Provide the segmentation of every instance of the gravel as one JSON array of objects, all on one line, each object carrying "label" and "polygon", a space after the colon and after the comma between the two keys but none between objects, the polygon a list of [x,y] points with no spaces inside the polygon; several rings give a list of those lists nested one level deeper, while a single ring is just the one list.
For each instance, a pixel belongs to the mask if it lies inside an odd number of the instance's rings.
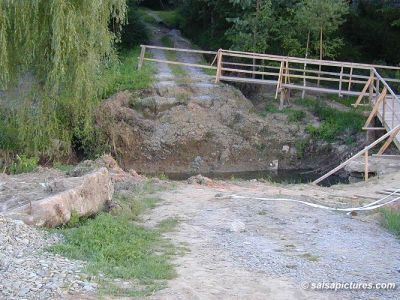
[{"label": "gravel", "polygon": [[78,261],[73,261],[55,254],[47,252],[46,248],[52,244],[62,242],[62,237],[56,234],[50,234],[46,232],[24,224],[23,222],[6,218],[0,215],[0,299],[59,299],[69,295],[93,292],[97,287],[96,283],[90,281],[90,278],[81,271],[85,263]]},{"label": "gravel", "polygon": [[[218,225],[221,216],[216,210],[208,211],[199,219],[208,224],[217,224],[213,229],[211,234],[213,243],[227,252],[232,263],[245,268],[254,272],[261,272],[273,277],[287,276],[299,284],[306,283],[332,282],[379,283],[395,283],[399,288],[400,244],[395,237],[373,222],[365,222],[356,218],[352,218],[340,213],[324,211],[297,205],[289,205],[285,203],[263,203],[253,200],[250,205],[245,201],[232,201],[229,205],[231,219],[240,219],[245,225],[246,231],[234,232],[230,229],[230,222]],[[347,291],[343,290],[338,292],[338,296],[344,299],[399,299],[398,290],[357,290]]]}]

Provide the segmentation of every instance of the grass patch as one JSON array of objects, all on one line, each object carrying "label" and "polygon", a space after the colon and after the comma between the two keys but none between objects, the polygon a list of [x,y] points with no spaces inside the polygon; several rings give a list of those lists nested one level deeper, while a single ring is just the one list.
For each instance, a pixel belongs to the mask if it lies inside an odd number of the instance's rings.
[{"label": "grass patch", "polygon": [[154,78],[154,70],[152,65],[147,62],[143,66],[141,70],[137,70],[138,60],[139,55],[140,57],[140,47],[135,47],[134,49],[127,51],[122,52],[120,55],[120,63],[106,71],[104,75],[107,82],[107,87],[104,93],[104,97],[108,97],[115,93],[119,91],[128,90],[132,91],[137,90],[145,89],[151,86]]},{"label": "grass patch", "polygon": [[301,256],[311,262],[317,262],[319,259],[319,257],[315,255],[309,253],[305,253],[301,255]]},{"label": "grass patch", "polygon": [[[182,66],[173,64],[169,64],[168,66],[175,77],[184,77],[188,74],[187,73]],[[164,47],[174,48],[174,43],[172,39],[168,35],[164,35],[161,39],[161,42]],[[167,60],[172,61],[177,61],[177,56],[175,51],[171,51],[165,50]]]},{"label": "grass patch", "polygon": [[143,7],[139,7],[141,8],[138,8],[138,11],[142,17],[143,21],[146,23],[153,24],[153,25],[158,23],[157,19],[149,13],[149,10]]},{"label": "grass patch", "polygon": [[61,230],[66,239],[66,243],[51,246],[50,251],[60,254],[72,259],[87,261],[86,272],[95,275],[104,274],[109,279],[138,280],[143,287],[138,291],[131,288],[124,288],[116,286],[109,282],[108,285],[103,285],[103,291],[115,294],[117,288],[119,295],[131,295],[135,293],[145,295],[152,293],[162,281],[174,278],[176,275],[173,266],[170,262],[170,250],[175,247],[162,237],[159,229],[149,229],[136,225],[126,216],[121,215],[117,216],[104,213],[86,221],[77,228],[65,228]]},{"label": "grass patch", "polygon": [[321,123],[320,127],[315,127],[311,125],[306,127],[306,132],[310,134],[312,137],[328,141],[335,141],[339,135],[347,130],[351,135],[362,130],[363,123],[365,122],[364,117],[361,113],[355,110],[349,111],[340,111],[336,109],[328,107],[316,99],[311,99],[309,98],[299,101],[299,104],[311,108],[314,115],[320,119]]},{"label": "grass patch", "polygon": [[352,107],[352,103],[353,105],[356,101],[358,99],[354,97],[350,97],[344,96],[345,97],[334,96],[330,96],[329,99],[339,103],[343,105],[348,107]]},{"label": "grass patch", "polygon": [[[174,246],[172,242],[163,237],[163,233],[171,231],[177,226],[179,220],[173,218],[164,220],[153,228],[142,227],[137,223],[142,213],[157,206],[159,198],[152,194],[166,189],[165,185],[158,184],[156,179],[149,179],[143,183],[115,196],[116,207],[109,213],[102,213],[91,219],[81,219],[74,213],[69,223],[55,231],[64,235],[66,242],[50,246],[49,251],[60,254],[69,258],[87,261],[86,272],[96,277],[100,286],[99,290],[101,294],[109,294],[117,296],[135,296],[139,297],[149,295],[166,286],[166,280],[174,278],[176,274],[171,260],[172,256],[182,253],[179,248]],[[128,285],[121,284],[128,281]]]},{"label": "grass patch", "polygon": [[383,210],[382,208],[383,220],[383,226],[393,233],[398,237],[400,237],[400,212],[399,210],[384,208]]},{"label": "grass patch", "polygon": [[288,121],[293,122],[299,122],[303,120],[306,116],[306,114],[304,111],[292,109],[293,108],[285,108],[281,110],[275,105],[271,104],[267,104],[265,107],[264,112],[262,112],[262,115],[265,116],[268,114],[273,113],[279,113],[286,114],[288,117]]},{"label": "grass patch", "polygon": [[158,228],[159,232],[164,233],[174,231],[178,225],[180,221],[178,218],[169,218],[162,220],[157,226],[157,230]]},{"label": "grass patch", "polygon": [[182,27],[181,25],[183,22],[184,21],[182,16],[181,16],[177,10],[166,10],[162,11],[158,11],[156,12],[166,26],[170,28],[176,28],[178,29]]},{"label": "grass patch", "polygon": [[39,159],[40,158],[35,157],[31,157],[29,158],[25,155],[16,155],[16,158],[12,162],[8,168],[8,172],[13,175],[24,173],[27,173],[35,171],[38,165]]}]

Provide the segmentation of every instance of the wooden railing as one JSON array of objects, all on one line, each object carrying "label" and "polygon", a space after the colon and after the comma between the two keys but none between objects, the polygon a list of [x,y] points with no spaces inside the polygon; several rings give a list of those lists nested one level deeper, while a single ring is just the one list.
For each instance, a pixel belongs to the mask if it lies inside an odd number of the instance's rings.
[{"label": "wooden railing", "polygon": [[394,128],[381,137],[347,160],[323,176],[314,181],[313,184],[317,184],[334,174],[359,157],[364,155],[365,159],[365,166],[364,171],[365,175],[364,176],[365,180],[368,180],[369,168],[368,158],[369,156],[369,151],[383,141],[386,140],[386,141],[377,154],[381,156],[393,140],[400,132],[400,124]]},{"label": "wooden railing", "polygon": [[[368,105],[374,107],[363,128],[367,130],[387,130],[386,134],[346,161],[330,172],[318,179],[313,183],[319,183],[345,166],[351,161],[364,154],[365,158],[365,178],[368,179],[368,151],[387,138],[377,155],[381,155],[393,141],[400,150],[400,100],[393,86],[400,90],[400,80],[396,78],[396,73],[400,73],[400,67],[335,61],[310,59],[218,49],[218,52],[189,49],[184,49],[142,45],[139,59],[138,68],[142,67],[145,61],[181,65],[185,66],[216,70],[215,82],[227,81],[264,84],[276,86],[275,99],[280,94],[282,103],[289,94],[290,90],[301,90],[303,98],[306,91],[314,93],[325,93],[336,94],[341,97],[345,95],[358,97],[353,106]],[[205,60],[197,64],[175,61],[156,59],[146,56],[146,49],[181,52],[212,56],[209,63]],[[376,115],[381,120],[383,127],[371,127],[370,123]],[[367,103],[362,102],[368,96]]]}]

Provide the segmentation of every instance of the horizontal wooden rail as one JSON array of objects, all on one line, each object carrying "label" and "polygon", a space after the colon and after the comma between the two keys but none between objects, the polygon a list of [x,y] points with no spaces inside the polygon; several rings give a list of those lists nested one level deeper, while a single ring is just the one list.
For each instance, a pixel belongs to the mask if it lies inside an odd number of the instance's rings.
[{"label": "horizontal wooden rail", "polygon": [[391,66],[371,64],[354,63],[350,62],[325,60],[310,59],[295,57],[274,55],[268,54],[264,54],[251,52],[247,52],[230,50],[222,50],[224,54],[244,54],[246,57],[259,59],[263,57],[275,60],[282,60],[304,64],[304,63],[309,64],[313,64],[317,65],[324,64],[332,66],[355,68],[369,70],[372,68],[381,69],[396,70],[400,70],[400,66]]},{"label": "horizontal wooden rail", "polygon": [[142,60],[147,61],[149,61],[161,63],[171,64],[178,65],[182,65],[192,67],[203,68],[207,69],[211,69],[216,70],[217,68],[217,67],[209,65],[196,64],[190,63],[185,63],[173,61],[156,59],[150,58],[145,58]]},{"label": "horizontal wooden rail", "polygon": [[144,47],[148,49],[154,49],[171,51],[184,52],[191,53],[208,54],[212,55],[216,55],[218,53],[215,51],[210,51],[191,49],[177,48],[165,47],[159,46],[141,45],[141,47]]}]

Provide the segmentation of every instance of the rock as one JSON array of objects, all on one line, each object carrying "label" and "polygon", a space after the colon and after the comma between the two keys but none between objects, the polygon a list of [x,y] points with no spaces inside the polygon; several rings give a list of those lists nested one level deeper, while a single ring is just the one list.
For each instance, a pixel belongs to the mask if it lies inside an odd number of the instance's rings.
[{"label": "rock", "polygon": [[291,148],[287,145],[284,145],[282,148],[282,152],[285,153],[289,153],[290,149]]},{"label": "rock", "polygon": [[208,185],[212,183],[212,180],[199,174],[199,175],[194,176],[190,177],[187,181],[188,184],[193,184]]},{"label": "rock", "polygon": [[237,233],[245,231],[245,225],[242,221],[238,220],[234,220],[230,225],[230,231],[233,232]]},{"label": "rock", "polygon": [[114,190],[108,170],[105,167],[82,177],[80,184],[65,191],[32,203],[8,212],[7,215],[13,218],[23,220],[26,224],[38,226],[54,227],[68,222],[73,212],[75,212],[80,216],[89,216],[95,214],[104,208],[106,202],[111,200]]}]

